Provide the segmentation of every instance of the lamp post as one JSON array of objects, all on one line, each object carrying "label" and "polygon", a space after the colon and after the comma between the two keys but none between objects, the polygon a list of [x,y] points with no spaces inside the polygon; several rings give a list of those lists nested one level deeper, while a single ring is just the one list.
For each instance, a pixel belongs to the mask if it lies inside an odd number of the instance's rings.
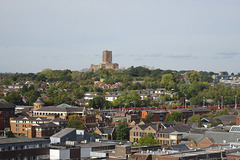
[{"label": "lamp post", "polygon": [[222,102],[221,107],[223,107],[223,96],[221,96],[221,100]]},{"label": "lamp post", "polygon": [[205,107],[205,97],[203,97],[203,107]]},{"label": "lamp post", "polygon": [[235,95],[235,109],[237,109],[237,95]]}]

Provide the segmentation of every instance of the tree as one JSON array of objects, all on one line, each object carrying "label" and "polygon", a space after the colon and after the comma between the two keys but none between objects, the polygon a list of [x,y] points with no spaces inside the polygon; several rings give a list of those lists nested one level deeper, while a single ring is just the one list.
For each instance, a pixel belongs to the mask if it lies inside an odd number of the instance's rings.
[{"label": "tree", "polygon": [[221,120],[217,118],[214,118],[214,119],[210,121],[211,125],[211,127],[214,127],[220,125],[218,124],[222,124]]},{"label": "tree", "polygon": [[75,114],[76,115],[70,115],[68,118],[68,123],[67,127],[69,128],[84,129],[83,123],[83,119],[79,116]]},{"label": "tree", "polygon": [[116,139],[118,140],[125,141],[129,140],[129,133],[128,126],[126,122],[120,122],[117,127],[116,132]]},{"label": "tree", "polygon": [[103,96],[96,96],[98,97],[94,97],[91,101],[90,99],[89,102],[88,106],[91,108],[97,109],[102,108],[100,109],[106,108],[110,108],[111,106],[111,102],[107,101]]},{"label": "tree", "polygon": [[146,135],[148,136],[143,136],[141,137],[136,145],[139,146],[151,146],[159,144],[157,140],[153,138],[155,137],[151,134]]},{"label": "tree", "polygon": [[191,83],[195,81],[199,81],[200,80],[200,76],[198,72],[196,71],[190,71],[186,73],[186,76]]},{"label": "tree", "polygon": [[168,121],[172,121],[181,122],[184,118],[183,114],[180,112],[175,112],[171,113],[172,114],[168,113],[165,120],[167,122]]},{"label": "tree", "polygon": [[154,115],[152,114],[147,114],[145,118],[146,121],[150,121],[150,122],[154,121]]},{"label": "tree", "polygon": [[191,116],[188,120],[188,122],[198,122],[198,127],[202,127],[201,116],[198,114]]},{"label": "tree", "polygon": [[7,134],[6,132],[7,138],[14,138],[15,136],[12,131],[8,131]]},{"label": "tree", "polygon": [[5,98],[6,101],[11,102],[17,105],[22,105],[23,103],[22,98],[18,93],[10,92],[9,92]]}]

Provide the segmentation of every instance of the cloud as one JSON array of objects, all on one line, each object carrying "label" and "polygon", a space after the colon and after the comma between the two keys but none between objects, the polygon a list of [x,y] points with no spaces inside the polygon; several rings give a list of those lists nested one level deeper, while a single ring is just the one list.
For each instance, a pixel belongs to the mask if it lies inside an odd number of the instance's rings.
[{"label": "cloud", "polygon": [[165,57],[177,59],[187,58],[191,58],[194,56],[191,54],[174,54],[170,55],[166,55]]},{"label": "cloud", "polygon": [[152,58],[158,58],[162,56],[161,54],[146,54],[143,56],[147,57]]},{"label": "cloud", "polygon": [[213,58],[232,58],[237,56],[240,55],[240,53],[236,52],[220,52],[222,53],[218,53],[217,52],[216,57]]}]

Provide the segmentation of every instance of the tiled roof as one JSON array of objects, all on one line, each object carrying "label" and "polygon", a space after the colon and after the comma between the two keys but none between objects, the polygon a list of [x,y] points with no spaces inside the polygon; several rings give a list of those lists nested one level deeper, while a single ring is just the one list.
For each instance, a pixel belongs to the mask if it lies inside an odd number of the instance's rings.
[{"label": "tiled roof", "polygon": [[0,108],[15,108],[16,106],[12,103],[5,101],[7,100],[1,99],[0,100]]}]

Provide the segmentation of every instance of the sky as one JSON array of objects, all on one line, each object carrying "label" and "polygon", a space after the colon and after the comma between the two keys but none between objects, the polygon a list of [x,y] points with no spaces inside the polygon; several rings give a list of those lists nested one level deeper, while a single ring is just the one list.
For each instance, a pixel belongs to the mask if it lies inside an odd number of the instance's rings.
[{"label": "sky", "polygon": [[0,0],[0,73],[10,72],[15,73],[37,73],[47,68],[55,70],[69,69],[75,71],[81,71],[82,69],[89,68],[91,64],[98,64],[102,62],[102,50],[110,50],[113,54],[113,63],[118,63],[121,68],[127,68],[131,66],[145,66],[154,69],[159,69],[210,71],[216,72],[225,71],[236,73],[240,72],[240,0],[117,0],[24,0]]}]

